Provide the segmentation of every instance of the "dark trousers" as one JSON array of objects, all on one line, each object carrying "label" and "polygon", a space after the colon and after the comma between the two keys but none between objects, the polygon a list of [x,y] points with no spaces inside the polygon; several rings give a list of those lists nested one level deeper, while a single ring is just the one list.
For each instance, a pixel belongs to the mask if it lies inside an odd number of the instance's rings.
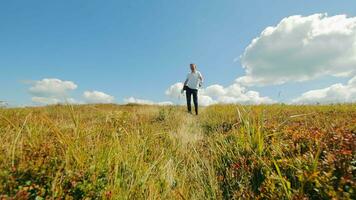
[{"label": "dark trousers", "polygon": [[192,89],[188,87],[187,86],[186,92],[186,96],[188,112],[192,113],[191,112],[191,97],[193,94],[193,99],[195,111],[196,115],[198,115],[198,90],[196,89]]}]

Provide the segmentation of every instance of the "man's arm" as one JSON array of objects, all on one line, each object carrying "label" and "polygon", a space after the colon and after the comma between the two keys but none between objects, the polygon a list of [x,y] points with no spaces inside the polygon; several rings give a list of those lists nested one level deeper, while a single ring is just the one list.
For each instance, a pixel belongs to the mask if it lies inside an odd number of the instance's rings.
[{"label": "man's arm", "polygon": [[188,78],[187,78],[184,83],[184,87],[187,83],[188,81]]},{"label": "man's arm", "polygon": [[184,85],[185,87],[188,81],[188,78],[187,78],[184,83],[183,86],[182,90],[181,88],[181,93],[185,92],[184,91]]},{"label": "man's arm", "polygon": [[203,78],[202,74],[200,72],[199,75],[200,82],[199,86],[203,85],[202,84],[204,79]]},{"label": "man's arm", "polygon": [[189,74],[187,74],[186,79],[184,83],[184,86],[187,85],[189,78]]}]

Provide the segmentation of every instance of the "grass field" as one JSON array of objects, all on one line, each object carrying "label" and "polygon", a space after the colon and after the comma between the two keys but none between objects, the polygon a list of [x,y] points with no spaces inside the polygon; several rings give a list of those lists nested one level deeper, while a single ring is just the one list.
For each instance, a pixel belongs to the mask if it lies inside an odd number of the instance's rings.
[{"label": "grass field", "polygon": [[356,199],[356,104],[313,106],[262,105],[258,106],[219,105],[202,108],[200,116],[187,115],[184,107],[178,106],[101,105],[55,106],[32,108],[0,109],[0,199],[12,198],[17,199]]}]

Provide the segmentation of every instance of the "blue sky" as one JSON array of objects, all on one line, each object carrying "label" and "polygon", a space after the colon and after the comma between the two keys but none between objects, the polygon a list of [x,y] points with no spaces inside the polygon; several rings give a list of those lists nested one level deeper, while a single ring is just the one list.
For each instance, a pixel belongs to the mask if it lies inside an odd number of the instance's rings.
[{"label": "blue sky", "polygon": [[[347,1],[303,0],[294,1],[276,0],[272,1],[256,0],[243,1],[231,0],[214,1],[214,0],[177,1],[158,0],[146,1],[142,0],[128,1],[70,1],[66,0],[56,1],[24,1],[13,0],[0,2],[0,100],[6,100],[12,105],[32,104],[29,89],[34,82],[46,78],[54,78],[74,82],[78,87],[70,93],[73,98],[81,99],[84,91],[91,90],[102,91],[115,97],[115,102],[121,103],[126,96],[159,101],[171,100],[165,95],[165,90],[171,85],[184,79],[188,71],[189,63],[195,62],[205,78],[205,86],[216,84],[227,86],[233,83],[236,78],[246,75],[240,61],[233,60],[243,54],[246,48],[266,27],[277,25],[283,18],[294,15],[308,16],[317,13],[326,13],[330,16],[342,14],[352,17],[356,16],[356,2],[351,0]],[[288,101],[310,90],[324,88],[336,83],[346,84],[350,77],[322,76],[306,82],[289,82],[279,85],[251,86],[247,89],[257,91],[262,95],[278,101]]]}]

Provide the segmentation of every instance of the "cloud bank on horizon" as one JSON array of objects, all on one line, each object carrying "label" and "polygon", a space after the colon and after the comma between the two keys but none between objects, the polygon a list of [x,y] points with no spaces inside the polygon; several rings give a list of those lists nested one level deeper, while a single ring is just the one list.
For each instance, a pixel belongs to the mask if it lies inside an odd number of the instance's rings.
[{"label": "cloud bank on horizon", "polygon": [[313,90],[303,93],[301,96],[293,100],[292,103],[297,103],[308,104],[317,102],[320,103],[327,103],[325,104],[332,103],[333,103],[355,102],[356,96],[356,76],[354,76],[346,85],[338,83],[334,84],[329,87],[321,89]]},{"label": "cloud bank on horizon", "polygon": [[124,98],[124,103],[128,104],[130,103],[134,104],[138,104],[155,105],[172,105],[174,104],[170,101],[155,102],[150,100],[136,98],[134,97]]},{"label": "cloud bank on horizon", "polygon": [[[247,91],[246,88],[238,84],[233,84],[227,87],[225,87],[215,84],[200,90],[198,94],[200,98],[198,98],[200,105],[206,106],[218,103],[230,103],[253,104],[261,104],[261,103],[265,104],[276,103],[268,97],[261,97],[259,93],[255,91]],[[182,95],[180,92],[183,86],[183,83],[179,82],[167,88],[165,94],[173,99],[178,98],[183,100]]]},{"label": "cloud bank on horizon", "polygon": [[[271,98],[262,96],[256,91],[247,89],[252,86],[259,86],[278,85],[293,82],[306,82],[318,78],[326,76],[345,77],[350,79],[347,84],[337,83],[325,88],[318,88],[304,93],[289,102],[299,104],[356,102],[356,17],[348,17],[344,15],[329,16],[325,14],[316,14],[308,16],[297,15],[284,18],[275,26],[271,26],[264,29],[259,36],[252,40],[240,57],[242,66],[245,70],[245,75],[237,78],[231,85],[225,87],[218,84],[213,84],[199,91],[199,100],[201,105],[208,105],[220,103],[263,104],[278,103]],[[67,102],[74,103],[82,103],[70,97],[70,93],[78,87],[73,81],[64,81],[57,79],[44,79],[35,82],[29,91],[32,96],[32,102],[40,104],[50,104]],[[114,96],[98,91],[87,91],[83,93],[84,103],[114,103]],[[164,93],[176,103],[183,103],[184,99],[180,92],[183,85],[180,81],[169,87]],[[158,102],[132,97],[123,99],[124,103],[172,105],[171,101]]]},{"label": "cloud bank on horizon", "polygon": [[84,99],[85,99],[87,103],[113,103],[114,101],[114,97],[103,92],[97,91],[86,91],[83,93]]},{"label": "cloud bank on horizon", "polygon": [[63,81],[59,79],[53,78],[47,78],[37,81],[36,80],[30,88],[29,87],[29,92],[32,96],[32,102],[38,105],[58,104],[63,103],[71,103],[75,104],[88,103],[114,103],[114,97],[103,92],[97,91],[86,91],[82,94],[85,101],[79,101],[71,97],[70,93],[78,88],[78,87],[74,82],[70,81]]}]

